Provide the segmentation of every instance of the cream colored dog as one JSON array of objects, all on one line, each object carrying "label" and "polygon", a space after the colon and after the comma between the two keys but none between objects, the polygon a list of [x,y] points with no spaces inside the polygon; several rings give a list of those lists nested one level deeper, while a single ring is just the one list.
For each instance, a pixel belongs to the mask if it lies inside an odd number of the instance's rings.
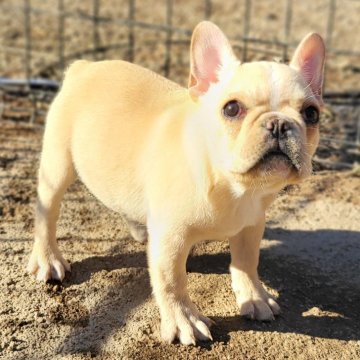
[{"label": "cream colored dog", "polygon": [[228,239],[230,243],[232,284],[241,314],[260,320],[271,320],[279,311],[279,306],[263,288],[257,273],[260,241],[263,235],[266,209],[281,189],[288,184],[297,182],[312,173],[311,159],[318,143],[318,125],[325,50],[320,35],[310,33],[299,45],[289,66],[273,62],[257,62],[241,64],[235,57],[228,41],[218,27],[209,22],[202,22],[196,28],[192,38],[189,89],[184,88],[148,70],[123,61],[75,62],[68,70],[61,90],[50,108],[46,125],[39,175],[35,241],[28,268],[40,280],[63,279],[66,270],[70,271],[70,264],[62,257],[56,241],[56,225],[61,199],[77,173],[92,193],[108,207],[124,215],[128,221],[131,233],[137,240],[145,241],[148,236],[148,257],[152,287],[161,315],[161,337],[171,343],[177,336],[182,344],[194,344],[196,340],[211,339],[209,327],[213,321],[200,314],[190,299],[186,287],[186,261],[190,250],[198,242],[209,239],[218,240]]}]

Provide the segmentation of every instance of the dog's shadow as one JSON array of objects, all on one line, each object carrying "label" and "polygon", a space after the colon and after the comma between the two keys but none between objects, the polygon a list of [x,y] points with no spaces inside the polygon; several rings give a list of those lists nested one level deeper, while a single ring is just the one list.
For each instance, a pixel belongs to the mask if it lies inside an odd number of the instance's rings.
[{"label": "dog's shadow", "polygon": [[[278,300],[282,310],[281,315],[274,322],[257,322],[244,319],[239,316],[229,317],[213,317],[217,324],[213,331],[214,339],[225,342],[229,340],[228,333],[235,331],[259,331],[303,334],[321,338],[344,340],[360,340],[360,293],[359,274],[354,272],[358,267],[360,256],[360,232],[352,231],[332,230],[303,231],[276,229],[267,229],[266,234],[267,238],[275,238],[281,241],[277,246],[285,249],[266,248],[261,250],[259,273],[262,280],[268,287],[278,290],[280,295]],[[288,252],[285,246],[289,239],[302,241],[304,247],[316,241],[323,241],[326,248],[326,242],[336,238],[339,249],[328,249],[327,253],[317,256],[323,256],[321,263],[331,258],[333,272],[327,273],[310,258],[305,259]],[[188,267],[192,272],[219,273],[227,273],[231,255],[227,253],[212,255],[203,255],[189,259]],[[350,278],[345,282],[343,274],[347,274]],[[340,259],[346,251],[344,259]],[[334,251],[336,255],[334,260]]]},{"label": "dog's shadow", "polygon": [[[239,331],[276,332],[302,334],[323,338],[343,340],[360,340],[360,293],[359,284],[343,281],[325,273],[311,262],[291,254],[283,253],[266,248],[262,250],[259,269],[260,277],[268,287],[278,290],[280,295],[278,300],[283,312],[276,321],[267,323],[250,321],[237,316],[231,317],[212,317],[216,324],[212,329],[214,341],[229,342],[229,332]],[[112,302],[107,306],[102,304],[94,307],[88,317],[92,318],[92,326],[87,329],[76,327],[65,340],[59,352],[63,353],[91,351],[96,354],[107,337],[125,324],[127,313],[141,304],[151,296],[151,288],[146,268],[147,264],[145,248],[139,247],[139,251],[130,253],[116,253],[118,246],[113,255],[88,258],[72,265],[72,274],[64,283],[65,288],[73,284],[84,284],[96,273],[105,269],[109,272],[119,269],[130,268],[139,270],[136,276],[125,274],[115,279],[103,297],[112,296]],[[190,256],[187,265],[188,272],[207,274],[227,274],[230,261],[229,253],[221,253]],[[341,238],[346,242],[360,243],[360,232],[339,230],[295,231],[282,230],[277,247],[281,247],[290,238],[296,236],[309,243],[317,239]],[[129,305],[124,308],[122,296],[114,300],[114,294],[127,292],[133,297]],[[355,260],[360,258],[360,249],[358,245],[351,254]],[[338,273],[354,271],[350,262],[349,268],[345,268],[342,262],[342,268],[337,269]],[[94,327],[98,330],[103,327],[95,341],[91,332]],[[211,345],[203,342],[200,346],[211,349]],[[120,319],[114,322],[114,316]],[[266,233],[271,235],[271,228]],[[342,256],[340,248],[338,256]]]},{"label": "dog's shadow", "polygon": [[[87,297],[94,298],[93,305],[90,311],[83,311],[82,315],[71,322],[67,319],[63,319],[63,323],[72,325],[72,330],[57,350],[57,354],[72,354],[76,353],[89,354],[93,357],[98,354],[104,342],[115,332],[126,325],[128,314],[147,300],[151,295],[151,288],[147,268],[146,252],[139,247],[140,251],[129,253],[122,253],[119,246],[115,246],[111,251],[114,255],[91,257],[71,264],[71,273],[67,275],[62,285],[63,293],[72,295],[73,285],[86,285],[76,290],[77,294],[82,291],[87,292]],[[83,308],[82,304],[76,301],[74,303],[70,302],[72,307]],[[91,279],[98,276],[102,284],[97,286],[98,279]],[[65,312],[69,313],[67,307]]]}]

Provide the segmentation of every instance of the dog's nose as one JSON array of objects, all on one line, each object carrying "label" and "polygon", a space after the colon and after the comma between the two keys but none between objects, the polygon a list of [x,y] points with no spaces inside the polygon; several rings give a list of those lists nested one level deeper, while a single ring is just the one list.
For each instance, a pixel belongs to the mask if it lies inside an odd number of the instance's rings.
[{"label": "dog's nose", "polygon": [[266,129],[271,133],[273,137],[278,139],[282,138],[287,137],[292,127],[291,123],[285,119],[272,118],[274,119],[269,119],[266,123]]}]

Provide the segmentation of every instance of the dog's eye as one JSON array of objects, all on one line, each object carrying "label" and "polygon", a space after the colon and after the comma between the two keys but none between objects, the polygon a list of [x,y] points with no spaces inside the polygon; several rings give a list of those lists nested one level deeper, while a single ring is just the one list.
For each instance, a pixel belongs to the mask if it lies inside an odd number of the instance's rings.
[{"label": "dog's eye", "polygon": [[235,100],[230,100],[232,101],[227,102],[223,108],[223,112],[224,116],[231,119],[238,118],[245,113],[245,109],[242,104]]},{"label": "dog's eye", "polygon": [[309,106],[304,109],[301,112],[305,122],[308,124],[317,124],[319,121],[319,113],[318,109],[314,106]]}]

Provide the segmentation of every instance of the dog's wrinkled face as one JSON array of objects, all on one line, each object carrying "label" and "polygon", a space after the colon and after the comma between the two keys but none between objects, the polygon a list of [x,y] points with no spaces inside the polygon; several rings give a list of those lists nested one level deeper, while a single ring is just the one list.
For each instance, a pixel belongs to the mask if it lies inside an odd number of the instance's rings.
[{"label": "dog's wrinkled face", "polygon": [[[324,46],[320,37],[315,34],[308,35],[298,47],[290,65],[271,62],[257,62],[241,64],[235,59],[230,46],[223,34],[216,27],[206,28],[206,24],[193,36],[192,49],[192,70],[190,80],[190,89],[200,106],[200,116],[210,130],[214,155],[223,169],[243,183],[249,181],[254,185],[257,181],[263,185],[294,183],[312,172],[311,159],[316,149],[319,138],[319,115],[322,104],[321,94],[324,57]],[[201,42],[204,32],[206,41]],[[201,61],[201,56],[206,57],[206,61]]]},{"label": "dog's wrinkled face", "polygon": [[318,125],[320,105],[311,90],[295,70],[286,65],[268,62],[250,63],[238,66],[232,79],[228,85],[220,106],[231,145],[232,160],[231,171],[235,173],[244,174],[250,173],[254,176],[281,177],[303,177],[311,173],[311,160],[318,142]]}]

